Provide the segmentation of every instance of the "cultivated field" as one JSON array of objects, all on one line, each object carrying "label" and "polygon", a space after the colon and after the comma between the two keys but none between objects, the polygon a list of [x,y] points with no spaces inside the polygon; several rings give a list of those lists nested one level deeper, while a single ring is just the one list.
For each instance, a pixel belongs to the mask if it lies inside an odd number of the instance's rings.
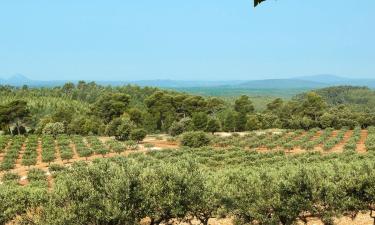
[{"label": "cultivated field", "polygon": [[[108,137],[101,137],[89,136],[85,137],[76,135],[75,136],[61,135],[55,138],[47,135],[42,136],[30,135],[28,137],[20,136],[0,136],[0,177],[5,172],[12,172],[20,175],[22,184],[27,183],[27,172],[31,169],[36,168],[44,170],[49,175],[48,166],[63,165],[67,166],[78,161],[91,161],[98,158],[105,158],[139,152],[157,151],[164,149],[180,149],[178,139],[172,139],[167,135],[155,135],[147,137],[143,142],[138,143],[130,141],[126,142],[121,142]],[[343,129],[339,130],[327,129],[323,130],[317,129],[313,129],[308,131],[296,130],[274,130],[243,133],[218,133],[212,137],[211,146],[215,149],[238,147],[249,151],[268,152],[283,151],[288,154],[297,154],[307,152],[338,153],[350,151],[360,153],[364,153],[373,146],[369,140],[369,130],[361,130],[357,128],[353,130]],[[372,128],[370,131],[370,139],[374,136],[374,132]]]},{"label": "cultivated field", "polygon": [[[337,225],[371,225],[373,221],[366,206],[360,204],[348,194],[358,189],[357,184],[366,184],[368,178],[361,175],[366,174],[371,175],[375,147],[374,143],[375,129],[364,130],[358,129],[352,130],[345,129],[337,130],[330,129],[305,131],[299,130],[275,130],[245,133],[219,133],[212,137],[210,146],[197,149],[186,149],[178,145],[178,139],[163,135],[148,136],[142,143],[128,142],[120,142],[108,137],[59,136],[55,138],[51,136],[1,136],[0,141],[0,164],[3,182],[15,181],[24,186],[55,192],[55,186],[63,187],[70,179],[77,179],[88,184],[97,185],[90,177],[75,177],[74,172],[67,171],[67,179],[55,177],[59,172],[77,162],[88,162],[87,169],[102,173],[103,169],[95,170],[96,166],[101,166],[101,159],[112,160],[121,167],[126,166],[123,162],[139,164],[145,176],[154,181],[144,183],[146,190],[151,190],[148,185],[170,176],[180,176],[175,170],[181,168],[175,163],[194,160],[199,169],[210,197],[205,208],[228,207],[224,219],[210,219],[208,225],[233,225],[232,220],[226,216],[236,215],[240,218],[247,215],[247,211],[268,210],[273,201],[281,201],[275,203],[298,210],[290,198],[301,194],[297,187],[297,192],[284,192],[280,185],[288,184],[288,188],[294,182],[299,185],[301,181],[312,180],[309,184],[314,190],[312,198],[305,202],[316,211],[314,215],[300,213],[305,217],[297,218],[298,224],[303,224],[301,220],[303,218],[308,225],[323,224],[319,217],[323,200],[335,207],[342,207],[342,204],[348,204],[352,217],[344,216],[334,219]],[[325,188],[332,188],[335,199],[324,199]],[[235,205],[221,203],[222,199],[235,199]],[[253,207],[253,200],[256,208],[248,208],[244,211],[236,211],[242,207]],[[336,194],[341,192],[346,193],[343,199]],[[357,193],[355,198],[362,198],[361,194]],[[266,193],[278,193],[277,197]],[[258,218],[267,218],[266,213]],[[160,200],[159,195],[151,196]],[[175,224],[185,224],[181,220]],[[171,197],[176,197],[173,190]],[[252,196],[252,192],[260,194]],[[148,224],[146,218],[143,224]],[[213,213],[212,217],[219,216]],[[120,155],[125,157],[115,158]]]}]

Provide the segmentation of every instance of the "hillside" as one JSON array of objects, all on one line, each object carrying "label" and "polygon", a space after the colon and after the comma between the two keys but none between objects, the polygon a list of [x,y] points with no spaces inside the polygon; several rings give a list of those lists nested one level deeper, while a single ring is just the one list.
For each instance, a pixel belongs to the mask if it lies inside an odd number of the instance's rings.
[{"label": "hillside", "polygon": [[[331,87],[313,90],[315,92],[324,98],[324,99],[328,104],[333,106],[344,105],[349,105],[354,108],[357,108],[358,110],[375,109],[375,91],[367,87],[351,86],[334,86],[336,87]],[[304,94],[296,95],[296,99],[300,99],[303,98]]]},{"label": "hillside", "polygon": [[[205,95],[209,95],[213,93],[216,95],[221,95],[213,90],[222,90],[227,93],[222,95],[230,95],[230,91],[234,91],[233,95],[241,93],[253,93],[258,92],[265,96],[267,91],[271,91],[270,95],[272,95],[272,89],[283,93],[286,90],[301,90],[314,89],[332,86],[346,85],[365,86],[371,88],[375,88],[375,79],[354,79],[331,75],[315,75],[313,76],[302,76],[289,78],[277,79],[242,80],[169,80],[158,79],[156,80],[126,80],[118,81],[92,80],[96,83],[102,85],[121,86],[130,84],[144,87],[146,86],[191,91],[195,93],[200,92]],[[28,77],[20,74],[16,74],[7,79],[3,78],[0,78],[0,85],[9,85],[19,87],[26,85],[33,87],[52,87],[61,86],[68,82],[78,84],[79,81],[59,80],[42,81],[29,79]],[[264,90],[263,92],[258,90]]]}]

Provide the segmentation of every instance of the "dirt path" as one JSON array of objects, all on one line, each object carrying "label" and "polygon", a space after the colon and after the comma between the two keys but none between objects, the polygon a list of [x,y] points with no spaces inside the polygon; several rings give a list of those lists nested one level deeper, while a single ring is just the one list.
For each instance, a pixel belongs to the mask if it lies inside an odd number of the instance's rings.
[{"label": "dirt path", "polygon": [[73,152],[73,156],[71,160],[68,161],[75,160],[79,159],[79,155],[76,148],[76,146],[71,140],[70,146]]},{"label": "dirt path", "polygon": [[[318,145],[314,148],[315,151],[324,152],[322,153],[327,152],[323,149],[324,143],[325,141],[324,141]],[[337,136],[338,132],[336,129],[335,131],[333,131],[331,135],[325,140],[328,140],[332,138],[335,138]],[[323,133],[322,131],[321,136]]]},{"label": "dirt path", "polygon": [[[259,152],[266,152],[273,151],[277,149],[282,149],[282,147],[281,146],[277,146],[273,149],[268,149],[266,145],[262,145],[254,149]],[[286,133],[285,133],[276,140],[271,142],[273,142],[273,143],[277,142],[282,139],[286,139],[290,137],[292,134],[293,136],[293,132],[288,132]]]},{"label": "dirt path", "polygon": [[361,137],[357,145],[357,152],[362,153],[366,153],[367,151],[365,144],[366,141],[368,136],[368,131],[366,130],[362,130],[361,133]]},{"label": "dirt path", "polygon": [[58,143],[58,141],[56,140],[54,141],[55,147],[55,162],[59,164],[63,164],[63,162],[61,156],[60,149]]},{"label": "dirt path", "polygon": [[346,132],[342,141],[335,146],[330,150],[329,149],[328,153],[339,153],[343,152],[345,144],[346,144],[349,139],[353,134],[353,130],[350,130]]},{"label": "dirt path", "polygon": [[[126,150],[120,154],[112,152],[110,152],[104,156],[104,158],[107,158],[119,156],[127,156],[133,153],[145,153],[151,151],[157,151],[163,149],[178,149],[180,147],[179,143],[170,141],[167,140],[167,136],[159,135],[161,136],[155,137],[156,136],[148,137],[139,144],[138,150]],[[21,176],[26,176],[28,171],[33,168],[37,168],[48,172],[49,163],[42,163],[42,157],[43,145],[42,140],[39,140],[37,151],[37,165],[28,167],[22,165],[22,158],[27,144],[27,140],[25,140],[20,151],[15,164],[15,168],[9,171],[17,173]],[[103,158],[103,155],[94,154],[86,159],[85,157],[79,157],[75,144],[71,141],[69,145],[73,153],[73,157],[69,161],[61,159],[59,146],[57,141],[55,141],[55,154],[56,158],[53,163],[68,166],[77,161],[85,161],[89,162],[95,159]],[[342,152],[347,140],[353,135],[353,131],[347,131],[345,134],[344,139],[332,149],[328,151],[324,151],[321,144],[315,147],[314,151],[320,151],[325,154]],[[361,133],[361,137],[357,146],[357,151],[361,153],[366,153],[365,143],[368,133],[365,129]],[[307,152],[307,151],[298,147],[286,152],[288,154],[299,154]],[[318,131],[309,141],[315,140],[322,135],[322,131]],[[259,148],[258,152],[265,152],[274,151],[274,150]],[[293,139],[298,140],[304,137],[306,134],[305,132]],[[103,142],[113,139],[111,138],[104,137],[99,139]],[[333,138],[337,136],[338,131],[334,131],[329,138]],[[0,163],[5,154],[6,150],[0,154]],[[144,146],[151,143],[154,147],[148,149]],[[12,141],[10,141],[5,149],[9,148]],[[4,171],[0,171],[0,176],[6,172]],[[290,133],[286,133],[286,137],[292,134]]]},{"label": "dirt path", "polygon": [[[295,154],[299,154],[307,152],[307,150],[303,149],[302,146],[296,146],[293,150],[288,153]],[[309,142],[315,140],[320,137],[321,133],[321,131],[317,131],[307,142]],[[309,132],[306,132],[306,136],[308,133]]]},{"label": "dirt path", "polygon": [[37,164],[41,164],[42,162],[42,142],[40,138],[38,141],[37,151],[36,149],[37,153]]}]

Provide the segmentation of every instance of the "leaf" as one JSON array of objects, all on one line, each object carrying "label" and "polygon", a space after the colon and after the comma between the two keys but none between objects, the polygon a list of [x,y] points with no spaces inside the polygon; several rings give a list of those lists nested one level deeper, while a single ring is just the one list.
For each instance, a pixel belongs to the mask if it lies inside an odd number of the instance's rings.
[{"label": "leaf", "polygon": [[254,0],[254,7],[255,7],[264,1],[266,0]]}]

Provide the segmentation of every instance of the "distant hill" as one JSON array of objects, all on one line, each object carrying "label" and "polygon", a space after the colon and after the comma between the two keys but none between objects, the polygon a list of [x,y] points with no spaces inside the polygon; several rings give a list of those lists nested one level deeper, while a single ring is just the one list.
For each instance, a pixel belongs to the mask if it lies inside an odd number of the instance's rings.
[{"label": "distant hill", "polygon": [[[193,80],[189,81],[161,79],[151,80],[127,81],[103,81],[91,80],[98,84],[103,85],[120,86],[130,84],[141,86],[148,86],[164,88],[173,88],[196,87],[210,87],[226,85],[236,85],[240,84],[245,81],[234,80],[228,81],[207,81],[201,80],[197,81]],[[49,87],[60,86],[68,82],[78,83],[78,80],[73,81],[71,80],[52,80],[48,81],[32,80],[25,76],[20,74],[16,74],[7,79],[0,78],[0,85],[8,85],[20,87],[20,86],[27,85],[33,87]],[[90,80],[85,82],[92,82]]]},{"label": "distant hill", "polygon": [[[372,111],[375,109],[375,91],[366,87],[352,86],[336,86],[332,87],[312,90],[322,96],[327,103],[331,105],[339,105],[343,104],[350,105],[355,108],[355,107],[361,110],[368,108]],[[294,97],[296,99],[302,99],[306,93],[302,93]]]},{"label": "distant hill", "polygon": [[313,76],[304,76],[293,78],[295,79],[307,81],[317,82],[326,84],[330,86],[348,85],[359,86],[366,86],[371,88],[375,88],[375,78],[373,79],[359,78],[350,78],[333,75],[317,75]]},{"label": "distant hill", "polygon": [[249,81],[238,85],[238,87],[254,89],[281,89],[300,88],[316,88],[325,87],[328,85],[327,84],[319,82],[311,81],[296,79],[268,79],[266,80],[259,80]]},{"label": "distant hill", "polygon": [[[132,84],[142,86],[149,86],[170,89],[183,91],[196,94],[220,96],[234,96],[242,94],[255,95],[290,96],[309,90],[335,86],[351,85],[354,86],[366,86],[370,88],[375,88],[375,79],[355,79],[332,75],[325,75],[303,76],[285,79],[266,79],[242,81],[238,80],[220,81],[192,81],[170,80],[150,80],[128,81],[94,81],[101,85],[121,86],[123,85]],[[5,85],[18,86],[27,85],[31,87],[49,87],[60,86],[70,81],[67,80],[43,81],[33,80],[21,74],[17,74],[7,79],[0,79],[0,84]],[[79,81],[71,81],[70,82],[76,83]]]},{"label": "distant hill", "polygon": [[305,76],[301,76],[293,78],[294,79],[300,80],[309,81],[320,83],[331,84],[346,82],[350,80],[349,78],[334,75],[326,74],[320,74],[322,75]]}]

